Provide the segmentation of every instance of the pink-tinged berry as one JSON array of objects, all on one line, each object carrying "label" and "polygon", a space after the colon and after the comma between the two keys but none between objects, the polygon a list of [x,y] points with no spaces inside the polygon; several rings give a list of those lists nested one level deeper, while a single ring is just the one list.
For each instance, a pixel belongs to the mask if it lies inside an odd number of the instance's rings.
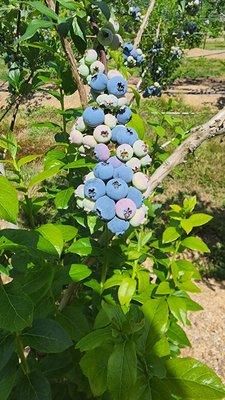
[{"label": "pink-tinged berry", "polygon": [[110,70],[108,73],[108,79],[110,79],[116,76],[120,76],[121,78],[122,74],[117,70]]},{"label": "pink-tinged berry", "polygon": [[88,182],[87,181],[95,178],[95,176],[93,171],[90,172],[86,175],[84,177],[84,182]]},{"label": "pink-tinged berry", "polygon": [[132,167],[133,172],[138,172],[140,170],[141,166],[141,162],[138,158],[134,157],[133,157],[128,161],[127,160],[126,165],[130,167],[131,169]]},{"label": "pink-tinged berry", "polygon": [[103,63],[99,61],[95,61],[95,62],[91,64],[90,69],[90,70],[92,74],[103,73],[105,71],[105,67]]},{"label": "pink-tinged berry", "polygon": [[111,130],[107,125],[98,125],[94,130],[93,135],[95,139],[98,143],[108,143],[110,140],[112,135]]},{"label": "pink-tinged berry", "polygon": [[96,145],[94,149],[94,154],[97,159],[97,160],[102,161],[107,161],[109,159],[110,155],[110,151],[107,145],[102,143],[100,143]]},{"label": "pink-tinged berry", "polygon": [[96,148],[94,147],[98,144],[97,143],[95,139],[92,135],[87,135],[83,137],[83,143],[84,147],[89,149],[94,148]]},{"label": "pink-tinged berry", "polygon": [[71,144],[77,144],[75,145],[79,146],[83,144],[83,134],[79,131],[75,129],[72,129],[71,134],[70,132],[69,140]]},{"label": "pink-tinged berry", "polygon": [[115,156],[113,156],[109,158],[108,161],[113,167],[113,168],[117,168],[121,166],[121,165],[125,165]]},{"label": "pink-tinged berry", "polygon": [[134,174],[132,182],[134,186],[138,189],[143,192],[148,189],[149,181],[148,176],[141,172],[138,172]]},{"label": "pink-tinged berry", "polygon": [[84,199],[85,195],[84,194],[84,184],[80,184],[75,190],[74,193],[75,197],[77,197],[81,199]]},{"label": "pink-tinged berry", "polygon": [[110,128],[111,128],[111,129],[115,127],[117,123],[117,119],[114,115],[110,114],[106,114],[105,117],[104,123]]},{"label": "pink-tinged berry", "polygon": [[128,144],[123,144],[119,146],[118,147],[116,153],[117,157],[122,161],[124,162],[128,161],[132,158],[133,154],[133,148]]},{"label": "pink-tinged berry", "polygon": [[148,208],[144,205],[141,206],[141,207],[137,209],[135,214],[134,215],[130,220],[129,223],[130,221],[131,226],[136,227],[137,227],[147,222]]},{"label": "pink-tinged berry", "polygon": [[122,219],[127,220],[131,219],[135,214],[136,210],[136,206],[134,202],[130,199],[126,198],[122,198],[124,199],[120,199],[116,204],[116,208],[115,206],[117,216]]},{"label": "pink-tinged berry", "polygon": [[142,140],[137,140],[133,145],[134,154],[138,157],[141,158],[147,155],[148,153],[148,145]]}]

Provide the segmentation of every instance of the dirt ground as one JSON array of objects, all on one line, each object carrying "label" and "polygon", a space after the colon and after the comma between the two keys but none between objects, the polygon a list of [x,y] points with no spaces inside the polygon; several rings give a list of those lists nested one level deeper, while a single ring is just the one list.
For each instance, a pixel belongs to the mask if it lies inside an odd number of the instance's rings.
[{"label": "dirt ground", "polygon": [[185,329],[189,339],[192,344],[192,348],[183,350],[182,355],[193,357],[205,363],[216,371],[216,372],[222,379],[225,383],[225,303],[225,282],[217,282],[212,279],[199,283],[199,286],[203,292],[192,296],[193,300],[194,300],[201,304],[204,309],[205,310],[190,314],[190,319],[192,326]]}]

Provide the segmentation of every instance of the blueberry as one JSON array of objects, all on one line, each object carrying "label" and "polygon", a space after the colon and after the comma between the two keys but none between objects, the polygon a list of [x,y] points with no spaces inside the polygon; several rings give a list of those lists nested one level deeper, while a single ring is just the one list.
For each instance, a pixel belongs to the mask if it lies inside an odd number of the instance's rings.
[{"label": "blueberry", "polygon": [[141,162],[138,158],[134,157],[133,157],[128,161],[126,162],[126,166],[127,164],[131,169],[132,167],[133,172],[136,172],[140,170],[141,166]]},{"label": "blueberry", "polygon": [[84,211],[86,211],[88,213],[93,211],[95,206],[95,202],[94,201],[87,198],[84,198],[83,201],[83,207]]},{"label": "blueberry", "polygon": [[117,216],[122,219],[127,220],[131,219],[135,214],[136,210],[136,206],[134,202],[130,199],[128,198],[124,198],[122,199],[121,199],[117,202],[115,207],[116,213]]},{"label": "blueberry", "polygon": [[96,148],[94,147],[98,144],[97,143],[95,139],[92,135],[87,135],[83,137],[83,143],[84,147],[89,149],[92,148]]},{"label": "blueberry", "polygon": [[131,119],[132,115],[132,112],[130,108],[126,106],[124,107],[122,107],[118,112],[116,116],[118,121],[120,124],[124,124],[128,123]]},{"label": "blueberry", "polygon": [[96,178],[98,178],[102,180],[108,180],[112,178],[113,176],[114,171],[113,166],[106,162],[101,162],[99,163],[98,163],[94,170],[94,174]]},{"label": "blueberry", "polygon": [[113,156],[109,158],[108,161],[113,167],[113,168],[117,168],[121,166],[121,165],[125,165],[115,156]]},{"label": "blueberry", "polygon": [[133,179],[132,181],[134,186],[141,191],[145,191],[148,188],[149,182],[148,176],[141,172],[138,172],[134,174]]},{"label": "blueberry", "polygon": [[143,203],[143,196],[140,190],[137,189],[131,186],[128,190],[127,198],[131,199],[135,204],[137,208],[141,207],[141,206]]},{"label": "blueberry", "polygon": [[84,199],[84,184],[81,184],[76,188],[74,193],[75,197],[77,197],[81,199]]},{"label": "blueberry", "polygon": [[98,143],[106,143],[110,141],[112,135],[111,130],[108,126],[104,125],[98,125],[94,130],[93,135],[95,139]]},{"label": "blueberry", "polygon": [[78,117],[74,124],[72,129],[75,129],[81,132],[84,132],[86,128],[85,124],[83,120],[83,117]]},{"label": "blueberry", "polygon": [[114,175],[113,173],[114,178],[119,178],[123,179],[126,183],[130,183],[132,181],[133,177],[133,173],[132,169],[128,166],[124,164],[114,170]]},{"label": "blueberry", "polygon": [[108,79],[110,79],[116,76],[118,76],[122,77],[122,73],[121,75],[120,71],[116,70],[111,70],[109,71],[107,77],[108,75]]},{"label": "blueberry", "polygon": [[86,77],[89,75],[89,69],[87,65],[86,64],[82,64],[78,67],[78,71],[81,76]]},{"label": "blueberry", "polygon": [[90,107],[86,108],[83,114],[83,119],[85,124],[91,127],[95,127],[104,123],[105,114],[104,113],[102,109],[95,107]]},{"label": "blueberry", "polygon": [[73,128],[70,134],[69,139],[70,143],[72,143],[81,146],[79,145],[83,144],[83,134],[79,131]]},{"label": "blueberry", "polygon": [[146,143],[142,140],[137,140],[133,145],[133,149],[134,153],[137,157],[141,158],[148,154],[148,147]]},{"label": "blueberry", "polygon": [[84,177],[84,182],[88,182],[87,181],[95,178],[95,176],[93,171],[90,172],[86,175]]},{"label": "blueberry", "polygon": [[118,147],[116,153],[117,156],[120,160],[125,162],[131,159],[133,155],[133,148],[128,144],[123,144],[119,146]]},{"label": "blueberry", "polygon": [[129,222],[116,217],[114,217],[107,225],[109,230],[113,233],[117,235],[123,235],[129,227]]},{"label": "blueberry", "polygon": [[108,80],[105,74],[103,73],[98,73],[92,77],[90,82],[90,86],[94,91],[98,92],[102,92],[106,89]]},{"label": "blueberry", "polygon": [[98,57],[97,53],[94,49],[90,49],[88,50],[87,50],[84,56],[84,61],[89,65],[96,61]]},{"label": "blueberry", "polygon": [[85,181],[84,190],[85,196],[94,201],[95,201],[100,197],[104,196],[106,191],[105,183],[100,179],[99,178],[96,178],[89,180],[86,182]]},{"label": "blueberry", "polygon": [[[119,142],[117,143],[122,144],[127,143],[127,141],[122,139],[127,137],[127,128],[123,125],[117,125],[116,127],[112,129],[112,141]],[[119,138],[122,140],[118,141],[118,139]]]},{"label": "blueberry", "polygon": [[127,81],[121,76],[114,76],[114,77],[108,80],[107,87],[109,93],[114,95],[117,97],[123,97],[127,91]]},{"label": "blueberry", "polygon": [[106,194],[111,198],[114,200],[119,200],[126,197],[128,192],[128,186],[126,182],[119,178],[114,178],[109,181],[106,186]]},{"label": "blueberry", "polygon": [[101,143],[99,144],[97,144],[94,149],[94,154],[96,158],[100,161],[104,161],[108,160],[110,156],[110,151],[106,144]]},{"label": "blueberry", "polygon": [[146,206],[144,205],[141,206],[141,207],[136,210],[136,212],[132,218],[131,218],[129,222],[130,222],[131,226],[136,227],[137,227],[143,224],[147,221],[148,210]]},{"label": "blueberry", "polygon": [[137,141],[138,137],[138,135],[134,128],[127,127],[126,129],[126,133],[124,130],[122,135],[121,133],[117,135],[117,140],[119,144],[124,144],[126,143],[132,146]]},{"label": "blueberry", "polygon": [[90,70],[92,74],[104,73],[103,72],[105,71],[105,67],[103,63],[99,61],[96,61],[92,63],[90,67]]},{"label": "blueberry", "polygon": [[115,216],[115,203],[112,199],[105,195],[106,196],[101,197],[96,201],[94,210],[98,215],[98,216],[104,220],[112,220]]},{"label": "blueberry", "polygon": [[105,117],[105,121],[104,119],[105,125],[107,125],[110,129],[111,127],[111,129],[115,127],[117,123],[117,119],[114,115],[110,114],[106,114]]},{"label": "blueberry", "polygon": [[141,158],[140,160],[141,166],[146,166],[151,164],[152,163],[152,159],[148,153],[147,155]]},{"label": "blueberry", "polygon": [[130,54],[136,61],[138,54],[136,49],[132,49],[132,52],[131,50]]},{"label": "blueberry", "polygon": [[128,42],[124,43],[123,48],[123,49],[128,51],[129,53],[133,50],[133,46],[132,43],[126,43]]}]

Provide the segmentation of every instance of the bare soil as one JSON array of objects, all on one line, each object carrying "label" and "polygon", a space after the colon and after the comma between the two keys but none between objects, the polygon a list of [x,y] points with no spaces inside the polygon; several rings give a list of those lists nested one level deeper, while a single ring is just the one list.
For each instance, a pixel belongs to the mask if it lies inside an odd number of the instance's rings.
[{"label": "bare soil", "polygon": [[189,339],[192,344],[192,348],[183,350],[181,355],[193,357],[205,363],[209,366],[225,381],[225,300],[225,282],[217,282],[212,279],[199,283],[199,286],[203,292],[192,296],[193,300],[194,300],[201,304],[204,310],[202,311],[190,314],[190,319],[192,326],[185,329]]}]

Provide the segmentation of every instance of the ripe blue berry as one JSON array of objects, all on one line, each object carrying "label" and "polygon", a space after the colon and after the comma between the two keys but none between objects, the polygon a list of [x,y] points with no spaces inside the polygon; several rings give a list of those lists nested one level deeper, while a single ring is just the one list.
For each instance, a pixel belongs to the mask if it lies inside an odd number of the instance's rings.
[{"label": "ripe blue berry", "polygon": [[117,235],[123,235],[129,227],[129,222],[121,219],[117,217],[114,217],[107,225],[109,230],[113,233]]},{"label": "ripe blue berry", "polygon": [[106,186],[106,194],[111,198],[114,200],[119,200],[127,196],[128,190],[128,186],[126,182],[119,178],[114,178],[109,181]]},{"label": "ripe blue berry", "polygon": [[106,162],[101,162],[99,163],[98,163],[94,170],[94,174],[96,178],[100,178],[102,180],[108,180],[112,178],[113,176],[114,171],[113,166]]},{"label": "ripe blue berry", "polygon": [[97,214],[98,216],[104,220],[112,220],[115,216],[115,203],[112,199],[105,195],[106,196],[101,197],[96,201],[94,210]]},{"label": "ripe blue berry", "polygon": [[92,77],[90,82],[90,86],[94,91],[98,92],[102,92],[106,89],[108,80],[105,74],[103,73],[98,73]]},{"label": "ripe blue berry", "polygon": [[123,179],[126,183],[130,183],[132,181],[133,177],[133,173],[132,169],[128,166],[124,164],[114,170],[114,175],[113,173],[114,178],[119,178]]},{"label": "ripe blue berry", "polygon": [[141,206],[143,203],[143,196],[141,192],[137,189],[131,186],[132,187],[129,187],[128,191],[127,198],[131,199],[135,204],[137,208],[141,207]]},{"label": "ripe blue berry", "polygon": [[132,115],[131,109],[129,107],[125,106],[126,107],[122,107],[118,112],[116,116],[118,121],[120,124],[124,124],[128,123],[131,119]]},{"label": "ripe blue berry", "polygon": [[90,107],[86,108],[83,114],[83,119],[85,124],[91,127],[95,127],[104,123],[105,114],[104,113],[102,109],[95,107]]},{"label": "ripe blue berry", "polygon": [[117,97],[123,97],[127,91],[127,81],[121,76],[115,76],[107,81],[107,88],[109,93],[114,95]]},{"label": "ripe blue berry", "polygon": [[85,182],[84,189],[85,196],[94,201],[95,201],[100,197],[104,196],[106,191],[106,188],[104,183],[101,179],[97,178],[93,178],[95,179],[87,180],[89,181]]},{"label": "ripe blue berry", "polygon": [[117,125],[116,127],[112,129],[112,140],[121,144],[128,143],[126,142],[127,134],[127,128],[123,125]]}]

